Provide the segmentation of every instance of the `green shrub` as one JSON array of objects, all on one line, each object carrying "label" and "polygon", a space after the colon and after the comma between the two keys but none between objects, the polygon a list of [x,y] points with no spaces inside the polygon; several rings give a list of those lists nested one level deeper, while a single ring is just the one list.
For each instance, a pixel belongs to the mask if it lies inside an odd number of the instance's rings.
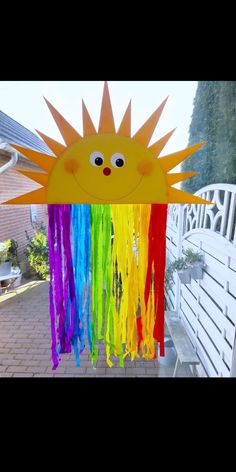
[{"label": "green shrub", "polygon": [[19,263],[17,254],[18,242],[13,239],[9,239],[3,242],[3,244],[5,248],[6,249],[0,250],[0,263],[2,262],[6,262],[10,261],[11,262],[13,267],[15,267],[19,266]]},{"label": "green shrub", "polygon": [[48,249],[48,243],[46,234],[42,232],[38,232],[33,238],[29,237],[27,231],[26,234],[28,241],[27,247],[25,252],[31,269],[33,274],[37,275],[38,279],[45,280],[49,278],[49,272]]}]

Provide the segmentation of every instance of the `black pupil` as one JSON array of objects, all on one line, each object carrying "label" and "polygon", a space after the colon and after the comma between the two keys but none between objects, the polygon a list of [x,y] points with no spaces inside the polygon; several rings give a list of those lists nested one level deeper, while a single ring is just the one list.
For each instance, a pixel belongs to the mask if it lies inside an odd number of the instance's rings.
[{"label": "black pupil", "polygon": [[103,159],[101,157],[97,157],[96,159],[95,157],[95,163],[97,166],[101,166],[103,163]]},{"label": "black pupil", "polygon": [[125,164],[124,163],[123,159],[120,159],[120,158],[116,160],[116,165],[117,167],[121,167]]}]

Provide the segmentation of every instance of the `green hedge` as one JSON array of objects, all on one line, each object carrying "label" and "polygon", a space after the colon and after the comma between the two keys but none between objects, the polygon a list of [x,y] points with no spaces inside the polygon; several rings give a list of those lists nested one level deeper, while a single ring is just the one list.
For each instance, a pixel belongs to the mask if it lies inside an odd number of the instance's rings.
[{"label": "green hedge", "polygon": [[236,81],[199,81],[194,102],[194,106],[191,123],[189,131],[189,145],[208,140],[208,144],[192,156],[189,157],[182,165],[182,171],[199,171],[199,175],[193,177],[182,183],[182,189],[194,193],[202,187],[215,183],[236,183]]}]

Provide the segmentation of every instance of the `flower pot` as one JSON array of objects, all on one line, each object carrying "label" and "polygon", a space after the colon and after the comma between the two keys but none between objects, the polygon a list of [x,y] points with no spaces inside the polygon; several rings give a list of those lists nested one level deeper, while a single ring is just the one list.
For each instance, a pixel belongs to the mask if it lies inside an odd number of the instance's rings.
[{"label": "flower pot", "polygon": [[190,284],[191,282],[191,276],[190,269],[188,268],[180,271],[178,271],[178,275],[180,280],[182,284]]},{"label": "flower pot", "polygon": [[13,287],[15,288],[20,286],[21,285],[22,275],[22,273],[20,276],[16,278],[12,285],[12,287]]},{"label": "flower pot", "polygon": [[191,277],[196,280],[197,279],[202,279],[203,277],[203,268],[204,264],[201,262],[197,262],[193,264],[192,264],[190,269]]},{"label": "flower pot", "polygon": [[5,262],[0,263],[0,277],[3,276],[7,275],[11,273],[12,263],[9,261]]}]

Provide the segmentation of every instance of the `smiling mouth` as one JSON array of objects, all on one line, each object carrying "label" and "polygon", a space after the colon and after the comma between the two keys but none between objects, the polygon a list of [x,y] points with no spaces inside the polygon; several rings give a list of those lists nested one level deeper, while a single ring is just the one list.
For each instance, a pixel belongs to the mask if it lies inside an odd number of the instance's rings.
[{"label": "smiling mouth", "polygon": [[117,198],[113,199],[105,199],[94,195],[90,193],[82,187],[80,183],[78,181],[74,173],[73,172],[73,176],[75,181],[79,188],[89,196],[98,200],[101,200],[105,202],[109,202],[121,200],[132,194],[139,186],[140,185],[143,178],[143,176],[141,176],[140,180],[134,188],[127,194]]}]

